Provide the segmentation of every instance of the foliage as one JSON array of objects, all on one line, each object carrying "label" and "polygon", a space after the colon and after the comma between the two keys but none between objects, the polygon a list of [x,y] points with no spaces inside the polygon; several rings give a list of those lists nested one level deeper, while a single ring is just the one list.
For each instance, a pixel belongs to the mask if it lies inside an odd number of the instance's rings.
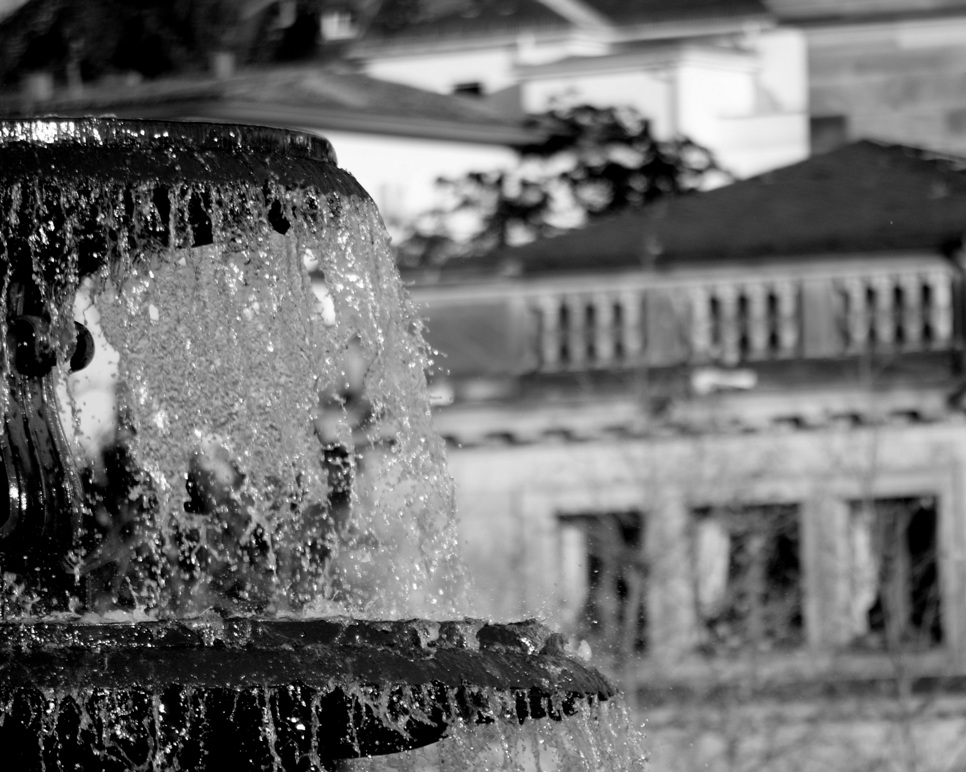
[{"label": "foliage", "polygon": [[84,80],[92,80],[110,73],[136,72],[149,78],[174,71],[203,66],[210,49],[237,18],[238,5],[230,0],[42,0],[24,5],[0,25],[0,75],[5,80],[12,80],[27,72],[44,68],[63,80],[69,67],[76,68]]},{"label": "foliage", "polygon": [[112,73],[136,73],[149,79],[172,73],[204,69],[213,50],[233,49],[242,61],[292,60],[307,57],[315,51],[318,22],[317,2],[305,0],[296,3],[291,18],[281,19],[277,3],[240,0],[33,0],[0,23],[0,82],[12,82],[29,71],[46,70],[63,82],[72,68],[83,81],[91,81]]},{"label": "foliage", "polygon": [[687,138],[665,141],[654,138],[648,121],[636,110],[626,107],[598,107],[587,104],[556,108],[528,119],[537,141],[519,149],[519,162],[514,168],[470,172],[462,177],[438,180],[444,203],[418,217],[411,233],[399,244],[400,260],[405,265],[435,265],[454,258],[476,255],[561,232],[630,209],[639,208],[663,196],[684,193],[701,187],[716,174],[723,174],[710,151]]}]

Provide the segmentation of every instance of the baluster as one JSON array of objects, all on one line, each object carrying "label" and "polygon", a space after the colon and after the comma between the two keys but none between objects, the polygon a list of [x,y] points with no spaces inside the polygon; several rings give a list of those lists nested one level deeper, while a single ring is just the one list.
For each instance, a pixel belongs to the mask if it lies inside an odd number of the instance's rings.
[{"label": "baluster", "polygon": [[693,287],[690,291],[693,324],[691,332],[691,342],[693,355],[696,360],[705,360],[711,355],[712,339],[711,296],[706,287]]},{"label": "baluster", "polygon": [[718,318],[720,357],[725,364],[735,364],[739,361],[740,333],[738,322],[738,295],[737,286],[730,284],[717,286],[716,291],[719,311]]},{"label": "baluster", "polygon": [[874,338],[878,347],[887,348],[893,344],[895,339],[894,290],[894,277],[878,275],[871,278],[871,284],[874,294],[874,308],[871,318],[874,331]]},{"label": "baluster", "polygon": [[926,280],[930,289],[930,307],[929,312],[932,331],[932,342],[934,347],[939,347],[949,342],[952,335],[953,322],[952,303],[952,289],[949,275],[940,271],[932,271],[927,275]]},{"label": "baluster", "polygon": [[912,350],[919,348],[922,341],[924,324],[922,302],[922,280],[917,274],[905,274],[900,277],[899,281],[902,288],[902,302],[901,317],[903,347]]},{"label": "baluster", "polygon": [[560,299],[551,295],[545,295],[539,298],[540,330],[540,364],[542,370],[555,370],[559,368],[561,347],[560,310]]},{"label": "baluster", "polygon": [[584,365],[587,359],[587,342],[586,303],[584,297],[577,295],[572,295],[564,299],[569,312],[568,319],[569,323],[566,331],[569,356],[569,364],[572,369],[579,369]]},{"label": "baluster", "polygon": [[843,281],[842,285],[845,291],[847,299],[846,338],[846,350],[851,353],[857,353],[865,350],[868,344],[869,332],[868,315],[866,305],[867,300],[865,283],[861,277],[849,277]]},{"label": "baluster", "polygon": [[790,281],[775,282],[773,289],[777,302],[778,346],[778,355],[783,356],[794,356],[797,352],[799,341],[798,298],[797,285]]},{"label": "baluster", "polygon": [[625,291],[620,293],[619,302],[621,306],[621,336],[623,341],[624,357],[626,363],[633,364],[639,360],[643,347],[641,324],[641,295],[637,292]]},{"label": "baluster", "polygon": [[595,294],[593,299],[595,327],[593,331],[594,337],[596,366],[607,366],[613,361],[615,349],[614,314],[613,297],[607,293],[600,292]]},{"label": "baluster", "polygon": [[744,290],[747,303],[747,334],[749,345],[749,357],[753,359],[766,359],[768,354],[770,336],[767,301],[768,295],[764,284],[756,282],[747,285]]}]

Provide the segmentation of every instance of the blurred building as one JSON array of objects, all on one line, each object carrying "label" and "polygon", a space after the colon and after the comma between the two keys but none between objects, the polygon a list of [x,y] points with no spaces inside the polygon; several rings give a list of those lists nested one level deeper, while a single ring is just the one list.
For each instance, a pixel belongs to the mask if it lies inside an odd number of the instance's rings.
[{"label": "blurred building", "polygon": [[378,7],[350,54],[374,76],[436,91],[484,98],[518,113],[546,111],[554,102],[634,106],[650,119],[656,136],[665,140],[682,134],[714,150],[723,166],[740,177],[802,159],[808,151],[807,82],[804,34],[780,23],[760,0],[696,0],[617,2],[606,0],[521,0],[517,2],[408,3],[404,0],[387,0]]},{"label": "blurred building", "polygon": [[869,137],[960,153],[966,151],[966,55],[961,44],[966,37],[966,1],[957,0],[689,0],[670,3],[653,0],[630,2],[537,0],[507,3],[427,3],[417,6],[398,0],[382,2],[351,53],[374,75],[442,92],[478,95],[518,109],[538,112],[554,100],[581,100],[596,104],[632,104],[650,117],[660,137],[682,133],[715,150],[728,168],[741,177],[800,159],[808,150],[828,150],[851,140]]},{"label": "blurred building", "polygon": [[804,32],[808,51],[808,96],[813,151],[822,151],[854,139],[869,137],[916,144],[948,152],[966,153],[966,28],[966,2],[955,0],[768,0],[768,5],[782,21]]},{"label": "blurred building", "polygon": [[448,438],[461,518],[484,613],[500,618],[538,614],[603,648],[660,662],[713,651],[746,657],[792,656],[818,663],[831,652],[862,652],[863,668],[888,665],[883,652],[910,649],[943,666],[963,665],[966,647],[966,427],[963,420],[963,236],[966,229],[966,161],[904,146],[861,141],[751,179],[659,203],[586,229],[407,278],[426,311],[430,344],[441,352],[435,388],[438,429]]}]

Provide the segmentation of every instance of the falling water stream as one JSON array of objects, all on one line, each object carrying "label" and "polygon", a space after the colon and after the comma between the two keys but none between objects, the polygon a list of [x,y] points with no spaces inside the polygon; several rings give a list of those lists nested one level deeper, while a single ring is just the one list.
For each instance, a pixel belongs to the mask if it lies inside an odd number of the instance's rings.
[{"label": "falling water stream", "polygon": [[[31,729],[39,769],[61,769],[65,733],[76,746],[88,744],[102,769],[205,769],[215,748],[183,741],[216,720],[249,722],[257,730],[251,769],[323,769],[336,763],[319,747],[328,732],[342,732],[359,757],[374,752],[354,726],[320,726],[321,704],[337,691],[360,715],[397,728],[402,737],[445,716],[447,738],[422,749],[341,763],[352,769],[449,770],[644,770],[642,740],[619,699],[530,696],[480,683],[468,712],[466,689],[431,680],[376,684],[359,674],[381,665],[330,663],[324,647],[374,641],[381,655],[437,668],[453,648],[505,658],[548,655],[545,674],[572,660],[557,636],[525,626],[504,641],[500,629],[469,618],[473,601],[462,574],[452,490],[440,439],[433,433],[425,380],[430,361],[418,318],[399,280],[379,213],[353,179],[327,160],[330,150],[318,138],[257,128],[96,120],[0,123],[0,248],[5,256],[0,282],[0,339],[7,340],[0,366],[11,388],[0,392],[9,446],[26,404],[51,406],[55,392],[73,468],[45,486],[38,505],[21,488],[4,529],[13,531],[38,508],[73,505],[69,543],[53,570],[69,590],[40,593],[34,572],[4,553],[0,649],[43,658],[50,650],[49,679],[41,666],[24,666],[31,689],[3,689],[1,724],[13,715]],[[18,327],[28,317],[48,332],[50,377],[23,378]],[[189,652],[181,679],[162,658],[143,682],[144,658],[164,657],[175,629]],[[259,668],[263,650],[295,651],[293,662],[264,667],[304,669],[283,682]],[[82,344],[76,321],[90,330],[96,352],[85,371],[67,373]],[[34,469],[5,458],[8,483]]]}]

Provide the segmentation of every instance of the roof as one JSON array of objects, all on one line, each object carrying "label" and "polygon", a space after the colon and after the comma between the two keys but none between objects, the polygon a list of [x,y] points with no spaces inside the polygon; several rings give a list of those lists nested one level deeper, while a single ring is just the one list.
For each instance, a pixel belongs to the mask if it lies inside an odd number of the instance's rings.
[{"label": "roof", "polygon": [[509,266],[523,274],[620,270],[653,264],[654,268],[805,257],[925,249],[937,252],[961,244],[966,230],[966,159],[937,155],[918,148],[863,140],[789,166],[713,190],[658,201],[646,208],[555,237],[547,238],[460,265],[464,269],[503,271]]},{"label": "roof", "polygon": [[185,116],[237,121],[254,120],[272,125],[344,130],[511,145],[532,141],[532,135],[521,122],[487,108],[485,104],[468,98],[443,95],[396,83],[386,82],[349,70],[312,64],[242,71],[224,80],[207,75],[185,76],[133,83],[117,80],[90,85],[78,96],[65,90],[39,105],[27,105],[20,94],[0,96],[0,115],[12,117],[42,110],[47,114],[78,115],[110,112],[122,117],[160,118]]},{"label": "roof", "polygon": [[937,16],[949,13],[960,14],[966,12],[966,0],[766,0],[767,5],[780,19],[806,24],[813,22],[817,23],[854,22]]},{"label": "roof", "polygon": [[371,19],[364,36],[364,47],[410,42],[423,44],[456,38],[465,39],[487,37],[499,34],[514,35],[524,32],[568,30],[578,26],[601,24],[620,29],[630,25],[734,21],[771,18],[771,13],[761,0],[589,0],[384,0]]},{"label": "roof", "polygon": [[540,0],[416,0],[384,0],[369,21],[363,37],[366,43],[393,42],[400,40],[417,40],[484,36],[503,33],[514,34],[522,30],[545,29],[565,29],[569,27],[567,19]]},{"label": "roof", "polygon": [[761,0],[675,0],[671,2],[664,0],[583,0],[586,4],[616,23],[648,24],[665,22],[714,21],[756,18],[766,18],[771,16],[766,4]]},{"label": "roof", "polygon": [[25,0],[0,0],[0,20],[17,10],[22,5],[27,1]]}]

